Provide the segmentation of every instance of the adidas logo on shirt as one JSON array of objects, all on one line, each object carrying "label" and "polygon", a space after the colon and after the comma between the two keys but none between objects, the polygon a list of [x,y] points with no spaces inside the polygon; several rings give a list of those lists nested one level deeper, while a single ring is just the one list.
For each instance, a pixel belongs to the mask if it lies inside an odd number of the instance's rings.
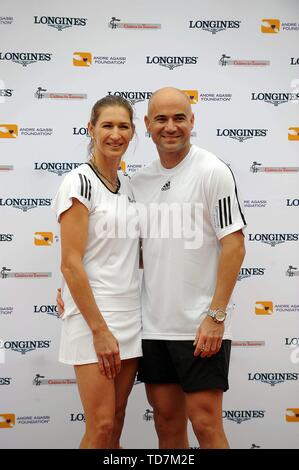
[{"label": "adidas logo on shirt", "polygon": [[170,189],[170,181],[168,181],[168,183],[167,181],[161,189],[161,191],[165,191]]}]

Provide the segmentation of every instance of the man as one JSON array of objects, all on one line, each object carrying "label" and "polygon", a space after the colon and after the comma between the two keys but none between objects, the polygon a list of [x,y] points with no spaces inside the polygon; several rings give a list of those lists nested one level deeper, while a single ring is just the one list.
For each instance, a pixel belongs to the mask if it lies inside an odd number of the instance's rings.
[{"label": "man", "polygon": [[[149,402],[153,408],[155,427],[158,435],[160,448],[188,448],[187,421],[189,417],[201,448],[229,448],[223,428],[222,417],[222,406],[223,392],[228,389],[228,375],[231,341],[231,317],[232,305],[230,298],[245,254],[243,230],[246,224],[239,202],[235,180],[229,168],[214,155],[191,144],[190,138],[194,123],[194,118],[188,98],[182,91],[174,88],[162,88],[154,93],[150,99],[145,124],[157,149],[160,159],[135,174],[131,180],[135,198],[139,206],[142,237],[144,270],[142,292],[143,354],[139,372],[139,379],[144,381]],[[190,209],[189,220],[181,216],[182,226],[191,219],[195,240],[159,234],[159,208],[168,207]],[[166,222],[177,218],[175,212]]]},{"label": "man", "polygon": [[[190,137],[194,122],[194,118],[188,98],[183,92],[174,88],[162,88],[154,93],[150,99],[145,124],[157,149],[160,158],[132,177],[132,185],[136,201],[140,207],[140,218],[142,238],[144,271],[142,292],[143,354],[139,374],[139,379],[145,382],[148,400],[153,408],[155,425],[159,440],[159,448],[188,448],[186,424],[189,417],[201,448],[229,448],[223,428],[222,417],[222,406],[223,392],[228,389],[228,372],[231,342],[230,326],[232,305],[229,301],[245,254],[243,230],[246,224],[239,202],[235,180],[229,168],[213,154],[190,144]],[[159,236],[157,216],[153,222],[153,209],[174,205],[191,211],[191,219],[196,243],[186,243],[185,238]]]}]

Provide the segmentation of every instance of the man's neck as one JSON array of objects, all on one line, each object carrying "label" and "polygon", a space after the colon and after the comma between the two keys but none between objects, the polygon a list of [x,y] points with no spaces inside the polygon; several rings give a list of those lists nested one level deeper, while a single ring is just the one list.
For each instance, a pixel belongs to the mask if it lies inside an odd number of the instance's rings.
[{"label": "man's neck", "polygon": [[182,151],[178,152],[172,152],[174,153],[168,152],[158,151],[160,159],[161,165],[166,169],[170,169],[176,167],[188,154],[190,150],[191,146],[189,143],[188,147],[184,148]]}]

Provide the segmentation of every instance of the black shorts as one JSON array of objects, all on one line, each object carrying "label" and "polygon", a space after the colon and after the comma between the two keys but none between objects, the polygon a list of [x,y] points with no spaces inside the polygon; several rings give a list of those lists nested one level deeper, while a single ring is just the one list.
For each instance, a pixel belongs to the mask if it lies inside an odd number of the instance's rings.
[{"label": "black shorts", "polygon": [[148,384],[180,384],[184,392],[193,392],[202,390],[217,389],[221,389],[226,392],[229,389],[228,378],[231,344],[231,340],[223,340],[221,347],[218,353],[208,358],[203,358],[200,356],[194,357],[194,350],[193,341],[171,340],[150,340],[142,340],[143,355],[140,359],[138,374],[138,380]]}]

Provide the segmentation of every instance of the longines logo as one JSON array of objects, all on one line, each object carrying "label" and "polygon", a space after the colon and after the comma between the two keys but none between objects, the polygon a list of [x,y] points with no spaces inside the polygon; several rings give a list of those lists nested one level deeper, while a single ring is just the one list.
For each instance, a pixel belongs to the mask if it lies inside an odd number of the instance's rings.
[{"label": "longines logo", "polygon": [[237,281],[241,281],[243,279],[248,278],[254,276],[263,276],[265,273],[266,268],[258,268],[256,267],[252,268],[248,268],[244,267],[240,270]]},{"label": "longines logo", "polygon": [[207,101],[218,102],[220,101],[224,102],[228,102],[232,100],[232,94],[230,93],[201,93],[200,96],[200,101]]},{"label": "longines logo", "polygon": [[251,96],[251,100],[254,101],[262,101],[269,104],[274,104],[272,105],[277,106],[281,104],[290,102],[295,101],[299,99],[299,93],[281,92],[260,92],[256,93],[252,93]]},{"label": "longines logo", "polygon": [[139,102],[146,101],[144,100],[149,100],[153,93],[154,92],[146,91],[117,91],[111,92],[113,91],[108,91],[107,95],[120,96],[124,98],[129,101],[132,105],[134,105]]},{"label": "longines logo", "polygon": [[248,237],[248,240],[252,242],[259,242],[267,244],[271,246],[272,247],[274,247],[279,244],[289,242],[297,242],[299,239],[299,234],[297,233],[290,233],[280,234],[276,233],[260,234],[261,233],[254,234],[250,233]]},{"label": "longines logo", "polygon": [[26,212],[32,209],[39,207],[49,207],[51,204],[52,199],[46,198],[8,198],[4,199],[0,198],[0,206],[3,206],[10,207],[22,210],[24,212]]},{"label": "longines logo", "polygon": [[11,383],[12,378],[10,377],[0,377],[0,386],[3,385],[9,386]]},{"label": "longines logo", "polygon": [[268,202],[267,200],[244,200],[244,207],[247,208],[264,208],[267,206]]},{"label": "longines logo", "polygon": [[46,379],[45,376],[39,375],[41,374],[36,374],[32,382],[34,386],[49,385],[71,385],[76,384],[76,379]]},{"label": "longines logo", "polygon": [[250,170],[253,174],[260,173],[292,173],[299,172],[299,167],[266,167],[261,165],[263,164],[255,161],[251,164]]},{"label": "longines logo", "polygon": [[225,54],[222,54],[221,58],[219,60],[219,65],[223,67],[228,66],[239,66],[243,67],[250,66],[258,67],[265,66],[269,66],[271,61],[267,60],[263,60],[247,59],[232,59],[232,57]]},{"label": "longines logo", "polygon": [[249,373],[248,376],[248,380],[250,381],[254,381],[268,384],[272,386],[272,387],[278,384],[288,381],[297,381],[299,376],[299,373],[286,373],[288,372],[282,373],[267,373],[260,372],[256,373]]},{"label": "longines logo", "polygon": [[232,346],[237,347],[260,347],[265,346],[265,341],[232,341]]},{"label": "longines logo", "polygon": [[227,129],[217,129],[217,137],[227,137],[231,138],[240,142],[257,137],[266,137],[267,135],[268,129],[240,129],[242,128],[235,129],[231,129],[225,128]]},{"label": "longines logo", "polygon": [[291,338],[287,337],[286,339],[285,337],[285,345],[290,346],[299,346],[299,337],[295,337]]},{"label": "longines logo", "polygon": [[13,95],[14,90],[12,89],[5,88],[1,88],[0,91],[0,97],[12,97]]},{"label": "longines logo", "polygon": [[13,165],[0,165],[0,175],[1,173],[2,172],[11,171],[15,168],[14,167]]},{"label": "longines logo", "polygon": [[299,207],[299,199],[287,199],[287,204],[285,204],[289,207]]},{"label": "longines logo", "polygon": [[40,24],[55,28],[59,31],[61,31],[64,29],[76,26],[86,26],[87,18],[83,18],[63,17],[58,17],[38,16],[34,16],[34,24]]},{"label": "longines logo", "polygon": [[290,60],[290,65],[299,65],[299,57],[291,57]]},{"label": "longines logo", "polygon": [[78,100],[87,99],[87,94],[82,94],[64,93],[50,92],[46,93],[47,89],[40,87],[38,87],[36,93],[35,91],[34,97],[38,99],[55,99],[59,100],[63,99],[70,100]]},{"label": "longines logo", "polygon": [[70,421],[73,422],[85,422],[85,417],[83,413],[71,413],[70,417]]},{"label": "longines logo", "polygon": [[38,349],[42,349],[44,348],[48,349],[50,346],[51,340],[27,340],[17,341],[19,340],[13,341],[4,341],[0,340],[0,349],[10,350],[13,351],[21,353],[23,355],[27,353],[27,352],[34,351]]},{"label": "longines logo", "polygon": [[198,57],[190,56],[155,56],[149,57],[151,56],[146,56],[146,63],[149,64],[153,64],[169,68],[171,70],[175,69],[174,68],[186,65],[194,65],[198,63]]},{"label": "longines logo", "polygon": [[73,127],[73,135],[79,136],[78,135],[82,136],[86,136],[89,137],[88,128],[86,127]]},{"label": "longines logo", "polygon": [[34,305],[34,313],[38,313],[47,314],[54,317],[59,318],[58,310],[56,305]]},{"label": "longines logo", "polygon": [[56,174],[56,175],[61,176],[66,173],[67,173],[81,165],[82,165],[82,162],[35,162],[34,166],[34,170],[45,171]]},{"label": "longines logo", "polygon": [[4,234],[0,233],[0,242],[11,242],[13,238],[14,234]]},{"label": "longines logo", "polygon": [[140,30],[140,29],[144,30],[148,30],[149,29],[154,30],[161,29],[161,24],[141,23],[124,23],[120,21],[122,20],[116,17],[112,17],[108,24],[108,27],[114,30],[117,29],[136,29]]},{"label": "longines logo", "polygon": [[286,276],[289,277],[299,276],[299,272],[298,268],[291,265],[289,265],[287,270],[286,271]]},{"label": "longines logo", "polygon": [[202,29],[204,31],[210,32],[213,34],[215,34],[221,31],[223,31],[231,29],[239,29],[241,22],[242,21],[236,20],[195,20],[197,21],[190,20],[189,23],[189,28],[194,29],[194,28],[198,29]]},{"label": "longines logo", "polygon": [[48,278],[52,277],[52,273],[50,272],[12,272],[10,268],[4,267],[0,270],[0,279],[6,279],[10,278],[21,279],[19,278],[26,279],[37,279]]},{"label": "longines logo", "polygon": [[9,306],[0,306],[0,315],[11,315],[13,312],[13,307]]},{"label": "longines logo", "polygon": [[5,24],[12,24],[14,19],[13,17],[9,16],[3,17],[5,16],[0,16],[0,24],[4,25]]},{"label": "longines logo", "polygon": [[265,412],[265,410],[224,410],[223,413],[223,419],[225,419],[236,422],[238,424],[240,424],[245,421],[258,418],[264,418]]},{"label": "longines logo", "polygon": [[38,62],[48,62],[52,60],[52,53],[43,53],[23,52],[0,52],[0,60],[5,61],[7,61],[20,64],[24,67],[26,67],[30,64],[32,64]]}]

